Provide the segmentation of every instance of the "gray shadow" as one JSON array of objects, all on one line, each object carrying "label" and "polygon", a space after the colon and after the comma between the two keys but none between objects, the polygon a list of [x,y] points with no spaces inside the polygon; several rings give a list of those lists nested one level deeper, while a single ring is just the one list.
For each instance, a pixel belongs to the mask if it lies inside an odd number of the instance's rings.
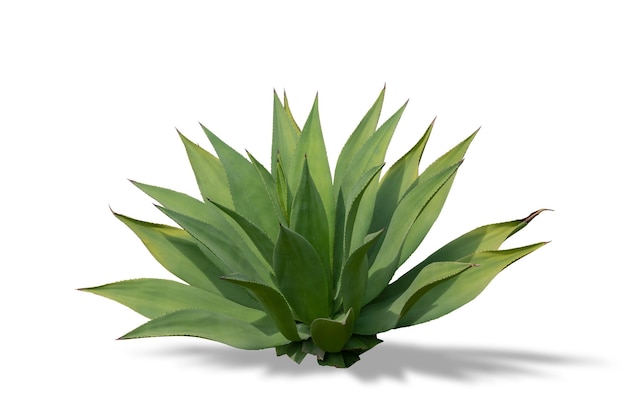
[{"label": "gray shadow", "polygon": [[414,345],[394,342],[384,342],[361,356],[361,360],[348,369],[339,369],[319,366],[314,358],[310,355],[299,365],[285,356],[277,358],[273,349],[258,351],[246,351],[219,345],[213,345],[205,347],[194,345],[153,349],[152,354],[161,357],[181,356],[191,360],[194,366],[202,365],[232,369],[260,369],[271,375],[300,375],[327,374],[331,372],[348,373],[361,381],[372,381],[383,379],[403,380],[411,374],[424,375],[456,381],[469,381],[496,376],[507,377],[529,375],[541,377],[549,376],[554,367],[563,367],[588,365],[598,361],[557,354],[509,349]]}]

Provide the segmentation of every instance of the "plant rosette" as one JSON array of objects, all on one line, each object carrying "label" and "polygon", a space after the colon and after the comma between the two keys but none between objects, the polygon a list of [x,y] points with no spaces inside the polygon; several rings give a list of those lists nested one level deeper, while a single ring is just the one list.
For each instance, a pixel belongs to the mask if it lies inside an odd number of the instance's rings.
[{"label": "plant rosette", "polygon": [[359,360],[359,356],[382,341],[376,335],[393,329],[420,324],[450,313],[475,298],[507,266],[544,245],[544,242],[502,251],[502,242],[526,226],[542,209],[522,219],[478,227],[449,242],[402,275],[393,279],[397,270],[420,245],[440,213],[465,154],[477,131],[421,171],[419,162],[434,125],[430,124],[417,144],[381,175],[386,150],[407,103],[379,126],[385,88],[344,145],[332,176],[319,117],[317,96],[302,129],[293,118],[286,95],[282,101],[274,94],[271,164],[269,170],[248,153],[247,159],[202,125],[216,156],[179,134],[196,178],[202,200],[158,186],[132,182],[158,203],[157,207],[180,227],[144,222],[114,212],[139,238],[157,261],[183,282],[148,278],[127,280],[82,290],[117,301],[151,320],[121,337],[125,339],[160,336],[191,336],[209,339],[242,349],[275,348],[277,355],[286,355],[298,363],[311,353],[320,364],[347,368]]}]

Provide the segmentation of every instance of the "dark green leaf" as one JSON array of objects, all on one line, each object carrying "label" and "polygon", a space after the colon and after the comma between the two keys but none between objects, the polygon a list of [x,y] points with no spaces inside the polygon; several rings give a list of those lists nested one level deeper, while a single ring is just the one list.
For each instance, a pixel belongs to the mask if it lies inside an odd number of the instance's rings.
[{"label": "dark green leaf", "polygon": [[263,307],[265,311],[274,321],[277,327],[286,338],[293,341],[298,341],[302,339],[298,332],[291,309],[283,295],[274,289],[262,283],[252,281],[245,277],[239,274],[233,274],[233,275],[221,277],[225,280],[249,289],[253,292]]},{"label": "dark green leaf", "polygon": [[285,297],[292,308],[297,320],[309,324],[318,317],[329,317],[331,310],[330,279],[317,253],[311,244],[302,236],[286,227],[281,225],[280,231],[274,254],[274,270],[280,291]]},{"label": "dark green leaf", "polygon": [[295,193],[290,216],[290,228],[302,236],[313,246],[320,258],[325,268],[326,274],[330,276],[331,270],[331,244],[329,228],[329,223],[321,197],[315,184],[310,174],[308,166],[308,159],[305,159],[300,181]]},{"label": "dark green leaf", "polygon": [[320,318],[315,319],[311,324],[311,336],[316,345],[326,352],[337,352],[341,351],[351,335],[354,324],[355,317],[353,309],[349,309],[347,313],[343,313],[338,319]]}]

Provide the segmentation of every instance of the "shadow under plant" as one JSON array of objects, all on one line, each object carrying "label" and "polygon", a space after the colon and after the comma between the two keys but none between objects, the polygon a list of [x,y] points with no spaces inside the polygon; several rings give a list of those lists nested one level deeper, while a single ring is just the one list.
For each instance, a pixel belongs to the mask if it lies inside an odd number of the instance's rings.
[{"label": "shadow under plant", "polygon": [[[591,362],[584,358],[525,350],[475,347],[462,347],[404,344],[391,341],[382,343],[378,348],[366,353],[364,359],[346,371],[337,370],[336,372],[346,372],[363,381],[385,378],[401,380],[412,374],[429,376],[458,381],[471,381],[494,376],[512,376],[533,375],[539,377],[545,374],[548,367],[578,365]],[[253,351],[241,351],[218,345],[205,346],[197,345],[179,345],[151,351],[158,356],[179,356],[192,357],[196,366],[198,361],[209,367],[220,366],[228,368],[261,368],[273,375],[315,374],[333,372],[332,368],[320,368],[314,360],[304,361],[300,366],[283,358],[274,357],[273,350]]]}]

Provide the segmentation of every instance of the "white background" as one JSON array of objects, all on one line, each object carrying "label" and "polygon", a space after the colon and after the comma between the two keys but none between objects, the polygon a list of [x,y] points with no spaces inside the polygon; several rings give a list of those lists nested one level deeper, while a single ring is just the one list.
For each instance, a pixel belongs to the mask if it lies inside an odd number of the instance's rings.
[{"label": "white background", "polygon": [[[579,415],[624,416],[624,272],[623,144],[625,140],[624,19],[619,1],[437,1],[423,2],[273,1],[58,1],[3,1],[0,7],[0,179],[2,187],[1,340],[2,415],[242,415],[249,412],[282,415],[373,415],[378,412],[423,415]],[[473,302],[441,320],[380,335],[385,341],[348,370],[320,367],[309,358],[300,367],[270,351],[240,351],[205,340],[187,338],[114,340],[145,320],[137,314],[111,301],[75,289],[136,277],[169,277],[128,229],[111,215],[109,208],[148,221],[167,222],[147,197],[125,180],[129,178],[199,195],[175,128],[208,148],[197,122],[201,122],[241,152],[246,148],[265,163],[269,162],[272,92],[287,89],[296,118],[302,123],[317,91],[330,160],[333,164],[344,141],[386,83],[388,92],[383,118],[411,99],[385,160],[392,163],[414,144],[433,117],[438,119],[424,159],[429,162],[481,126],[439,220],[411,263],[458,235],[483,224],[520,218],[541,207],[553,208],[512,239],[511,246],[551,240],[550,244],[507,269]]]}]

